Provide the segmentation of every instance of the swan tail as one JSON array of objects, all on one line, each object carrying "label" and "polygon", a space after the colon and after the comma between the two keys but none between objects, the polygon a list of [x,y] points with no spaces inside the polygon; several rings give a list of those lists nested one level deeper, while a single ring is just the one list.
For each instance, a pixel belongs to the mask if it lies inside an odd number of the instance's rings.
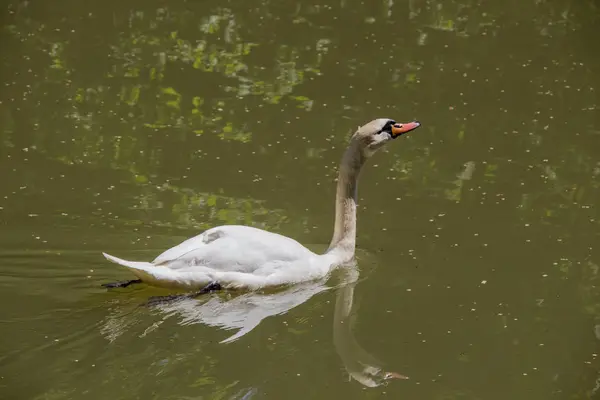
[{"label": "swan tail", "polygon": [[157,266],[153,263],[147,262],[132,261],[124,260],[106,253],[102,253],[107,260],[128,268],[133,274],[147,284],[159,287],[174,288],[192,288],[201,287],[207,284],[213,280],[209,275],[200,271],[179,271],[163,266]]},{"label": "swan tail", "polygon": [[133,269],[139,269],[143,270],[146,267],[154,267],[154,265],[148,262],[144,262],[130,261],[119,258],[106,253],[102,253],[106,259],[114,263]]},{"label": "swan tail", "polygon": [[110,255],[106,253],[103,253],[104,257],[108,260],[112,262],[126,267],[130,269],[133,274],[146,283],[152,283],[157,280],[161,280],[160,274],[156,270],[162,267],[155,267],[152,263],[146,262],[130,261],[126,260]]}]

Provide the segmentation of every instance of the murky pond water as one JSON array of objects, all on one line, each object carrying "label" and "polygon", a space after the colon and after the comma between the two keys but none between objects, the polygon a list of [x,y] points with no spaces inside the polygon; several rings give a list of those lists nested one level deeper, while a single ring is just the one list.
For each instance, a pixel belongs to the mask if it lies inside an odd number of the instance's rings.
[{"label": "murky pond water", "polygon": [[[597,44],[600,16],[598,2],[561,0],[510,2],[432,1],[426,0],[359,2],[204,1],[89,1],[35,2],[10,0],[3,5],[0,41],[0,396],[4,399],[305,399],[309,398],[522,399],[579,399],[600,397],[600,234],[600,55]],[[331,236],[337,164],[352,131],[377,116],[421,121],[424,125],[375,156],[361,176],[358,239],[358,270],[340,270],[326,282],[313,282],[270,293],[217,294],[159,307],[143,307],[147,297],[168,292],[143,286],[107,291],[99,284],[131,277],[127,271],[105,260],[100,252],[149,261],[165,249],[209,227],[222,224],[246,224],[288,235],[316,250],[325,250]]]}]

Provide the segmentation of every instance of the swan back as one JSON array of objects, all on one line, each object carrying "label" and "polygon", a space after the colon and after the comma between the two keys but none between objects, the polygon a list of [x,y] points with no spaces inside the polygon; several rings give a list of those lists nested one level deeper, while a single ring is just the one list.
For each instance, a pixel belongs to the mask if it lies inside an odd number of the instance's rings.
[{"label": "swan back", "polygon": [[278,234],[252,227],[236,225],[227,225],[210,229],[177,245],[161,254],[152,262],[156,265],[167,265],[171,268],[186,267],[190,265],[201,265],[223,271],[232,270],[250,272],[269,262],[276,261],[286,262],[310,258],[316,255],[295,240]]}]

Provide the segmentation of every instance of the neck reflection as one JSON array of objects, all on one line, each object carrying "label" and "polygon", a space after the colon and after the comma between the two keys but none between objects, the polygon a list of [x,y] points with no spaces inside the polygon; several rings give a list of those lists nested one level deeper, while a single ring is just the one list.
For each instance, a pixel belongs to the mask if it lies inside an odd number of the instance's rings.
[{"label": "neck reflection", "polygon": [[333,337],[335,348],[351,378],[368,387],[377,387],[391,379],[409,379],[406,376],[393,372],[384,371],[383,364],[363,348],[360,345],[355,338],[352,329],[352,320],[354,316],[352,310],[354,299],[354,291],[359,279],[359,271],[356,265],[350,265],[339,269],[343,275],[342,282],[337,291],[333,323]]}]

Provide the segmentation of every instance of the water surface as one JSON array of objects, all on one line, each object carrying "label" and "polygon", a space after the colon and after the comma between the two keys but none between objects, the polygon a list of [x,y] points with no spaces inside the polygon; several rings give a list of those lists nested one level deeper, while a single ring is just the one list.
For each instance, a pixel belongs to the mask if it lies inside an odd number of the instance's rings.
[{"label": "water surface", "polygon": [[[600,132],[600,53],[596,50],[600,11],[595,1],[538,1],[486,3],[465,1],[290,2],[272,1],[90,1],[34,2],[10,0],[2,8],[0,43],[0,300],[0,395],[7,399],[137,398],[192,399],[416,398],[421,399],[583,399],[599,397],[600,283],[599,268]],[[219,294],[159,308],[141,307],[148,297],[166,292],[142,286],[107,292],[99,284],[130,277],[127,271],[105,261],[99,252],[148,261],[165,249],[209,227],[221,224],[246,224],[288,235],[316,250],[324,250],[332,233],[334,185],[339,160],[352,130],[375,117],[422,121],[422,128],[398,140],[370,161],[361,178],[357,270],[341,271],[328,281],[308,283],[278,293]],[[411,379],[384,379],[393,372]]]}]

